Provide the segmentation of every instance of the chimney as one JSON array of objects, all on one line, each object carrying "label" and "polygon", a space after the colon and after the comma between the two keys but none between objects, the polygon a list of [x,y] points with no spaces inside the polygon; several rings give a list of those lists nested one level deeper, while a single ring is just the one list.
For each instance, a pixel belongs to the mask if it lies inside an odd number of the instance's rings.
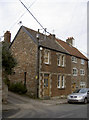
[{"label": "chimney", "polygon": [[49,38],[55,40],[55,34],[51,34],[50,33]]},{"label": "chimney", "polygon": [[11,39],[11,35],[10,31],[6,31],[6,33],[4,35],[4,41],[10,43]]},{"label": "chimney", "polygon": [[74,38],[72,37],[68,37],[68,39],[66,39],[66,43],[68,43],[68,44],[73,46],[74,40],[73,42]]}]

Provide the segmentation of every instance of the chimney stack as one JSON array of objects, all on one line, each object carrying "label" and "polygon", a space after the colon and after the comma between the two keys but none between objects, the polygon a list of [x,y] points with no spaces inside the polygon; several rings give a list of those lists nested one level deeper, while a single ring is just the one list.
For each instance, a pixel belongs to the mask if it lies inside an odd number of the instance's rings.
[{"label": "chimney stack", "polygon": [[10,31],[6,31],[6,33],[4,35],[4,41],[10,43],[11,39],[11,35]]},{"label": "chimney stack", "polygon": [[73,46],[74,40],[73,42],[74,38],[72,37],[68,37],[68,39],[66,39],[66,41],[68,44]]}]

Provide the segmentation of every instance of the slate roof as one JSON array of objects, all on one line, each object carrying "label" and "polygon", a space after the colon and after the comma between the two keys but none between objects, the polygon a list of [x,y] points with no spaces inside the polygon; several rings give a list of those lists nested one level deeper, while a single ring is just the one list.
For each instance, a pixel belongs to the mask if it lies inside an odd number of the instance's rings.
[{"label": "slate roof", "polygon": [[88,60],[87,57],[86,57],[76,48],[61,40],[57,39],[56,40],[59,44],[60,45],[70,53],[68,54],[72,54],[70,55],[75,56],[83,59]]},{"label": "slate roof", "polygon": [[[48,36],[44,34],[40,33],[39,34],[39,46],[41,46],[54,50],[67,54],[69,53],[63,48],[59,45],[57,43],[55,39],[57,38],[54,39],[52,35]],[[34,40],[36,40],[33,42],[37,43],[37,39],[36,36],[38,32],[23,26],[24,27],[22,27],[25,32]]]}]

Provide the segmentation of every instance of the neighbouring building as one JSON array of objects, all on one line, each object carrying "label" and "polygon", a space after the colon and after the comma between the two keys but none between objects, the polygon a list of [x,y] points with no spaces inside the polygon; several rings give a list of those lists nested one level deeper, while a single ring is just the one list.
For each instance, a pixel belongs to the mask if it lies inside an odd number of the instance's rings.
[{"label": "neighbouring building", "polygon": [[89,87],[87,86],[88,84],[88,60],[78,49],[73,46],[74,37],[73,39],[73,37],[69,37],[66,41],[67,42],[61,41],[63,40],[56,39],[56,40],[59,44],[60,45],[66,50],[67,50],[67,51],[71,56],[71,86],[73,92],[76,88],[78,88]]}]

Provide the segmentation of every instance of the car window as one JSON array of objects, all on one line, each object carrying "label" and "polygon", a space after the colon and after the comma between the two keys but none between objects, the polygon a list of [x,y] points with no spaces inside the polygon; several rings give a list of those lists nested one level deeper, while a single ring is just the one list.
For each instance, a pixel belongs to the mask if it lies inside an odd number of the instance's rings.
[{"label": "car window", "polygon": [[78,92],[81,93],[86,93],[87,91],[87,89],[82,89]]},{"label": "car window", "polygon": [[73,93],[79,93],[80,89],[76,89]]}]

